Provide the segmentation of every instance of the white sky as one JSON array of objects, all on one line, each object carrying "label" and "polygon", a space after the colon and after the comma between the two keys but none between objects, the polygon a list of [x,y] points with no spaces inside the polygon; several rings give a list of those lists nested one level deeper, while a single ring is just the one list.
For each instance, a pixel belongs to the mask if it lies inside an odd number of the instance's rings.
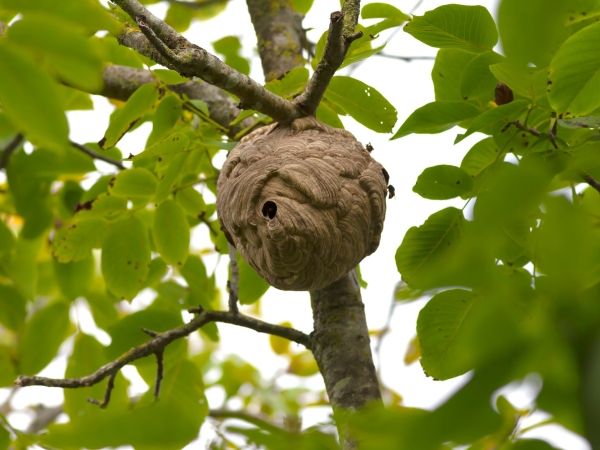
[{"label": "white sky", "polygon": [[[386,221],[379,250],[361,263],[362,276],[370,285],[362,293],[370,330],[380,329],[385,323],[392,300],[394,286],[400,280],[393,257],[408,227],[422,224],[430,214],[450,205],[463,206],[463,200],[439,201],[424,200],[411,190],[418,176],[427,166],[443,164],[460,165],[463,155],[482,137],[475,134],[454,147],[455,130],[438,135],[414,135],[390,142],[391,134],[377,134],[350,119],[343,118],[344,124],[363,143],[371,142],[375,149],[373,155],[388,171],[396,191],[396,199],[388,200]],[[468,380],[468,376],[442,382],[426,378],[418,362],[407,367],[402,360],[408,344],[415,334],[417,315],[424,302],[420,301],[397,307],[391,323],[391,332],[384,340],[381,350],[381,374],[383,383],[403,396],[405,406],[432,408],[442,403]],[[410,63],[381,57],[373,57],[353,71],[353,76],[374,87],[386,97],[398,111],[398,121],[394,131],[417,108],[435,99],[430,75],[433,61],[414,61]],[[237,354],[259,368],[266,379],[273,378],[279,387],[295,387],[297,378],[283,374],[287,366],[286,359],[272,354],[267,336],[242,328],[220,324],[221,344],[217,356],[222,358],[229,354]],[[242,40],[244,56],[252,58],[252,77],[263,83],[262,69],[255,50],[256,38],[243,0],[232,0],[223,14],[207,22],[196,22],[186,34],[191,41],[212,52],[211,43],[227,35],[236,34]],[[276,323],[289,321],[297,328],[307,333],[312,332],[312,317],[308,293],[284,292],[271,288],[260,302],[264,320]],[[69,113],[72,140],[79,142],[99,141],[108,125],[108,113],[113,109],[104,98],[96,97],[94,111],[81,111]],[[315,43],[328,26],[329,14],[339,8],[339,0],[315,0],[313,7],[304,21],[304,28],[314,28],[307,36]],[[528,433],[528,437],[544,438],[560,448],[571,450],[587,450],[591,448],[585,440],[557,426],[547,426]],[[426,46],[402,31],[397,31],[384,50],[389,55],[412,56],[435,55],[436,50]],[[13,407],[20,408],[32,403],[54,405],[62,403],[62,393],[58,390],[36,387],[19,390],[13,401]],[[535,377],[520,385],[516,383],[502,391],[518,407],[530,407],[539,389],[539,382]],[[151,124],[145,124],[125,137],[119,145],[124,154],[141,152]],[[219,286],[223,287],[227,278],[227,258],[222,258],[218,266],[216,256],[205,260],[208,271],[216,270]],[[327,418],[331,410],[321,407],[306,412],[303,426],[310,426]],[[72,317],[78,317],[83,331],[94,332],[93,322],[84,307],[78,306]],[[44,376],[64,376],[66,359],[64,355],[44,370]],[[210,247],[205,227],[200,226],[192,244],[197,249]],[[457,3],[473,5],[483,4],[495,15],[498,0],[464,0]],[[224,394],[215,388],[206,392],[211,407],[219,407]],[[415,13],[419,14],[449,2],[438,0],[424,0]],[[390,2],[408,14],[418,0],[392,0]],[[13,425],[25,428],[30,419],[27,415],[15,413],[9,417]],[[317,375],[301,382],[303,386],[314,389],[324,388],[322,379]],[[205,448],[206,437],[185,447],[191,449]],[[542,413],[536,413],[524,426],[548,417]],[[163,18],[165,6],[160,4],[150,9]],[[385,42],[393,32],[381,32],[380,42]],[[0,389],[0,405],[7,394],[8,389]],[[109,336],[95,333],[106,344]],[[135,368],[124,373],[135,378]],[[145,389],[144,385],[138,382],[133,389]],[[99,167],[110,172],[111,168],[100,163]],[[213,435],[204,426],[202,434]]]}]

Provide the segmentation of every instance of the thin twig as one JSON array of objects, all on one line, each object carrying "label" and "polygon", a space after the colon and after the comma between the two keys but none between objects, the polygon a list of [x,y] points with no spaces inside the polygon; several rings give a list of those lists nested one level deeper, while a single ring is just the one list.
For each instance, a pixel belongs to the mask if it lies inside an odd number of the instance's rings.
[{"label": "thin twig", "polygon": [[24,137],[21,133],[17,133],[14,137],[7,145],[4,149],[0,155],[0,170],[7,167],[11,154],[19,147],[22,142]]},{"label": "thin twig", "polygon": [[435,56],[404,56],[392,55],[380,52],[375,55],[376,56],[392,59],[395,59],[407,62],[409,62],[421,60],[435,60]]},{"label": "thin twig", "polygon": [[164,374],[164,369],[163,358],[164,352],[160,351],[155,353],[157,365],[157,372],[155,382],[154,393],[155,400],[159,400],[160,389]]},{"label": "thin twig", "polygon": [[518,120],[516,120],[511,123],[514,125],[519,129],[523,131],[525,131],[537,137],[539,137],[542,133],[538,130],[532,127],[525,127],[525,125]]},{"label": "thin twig", "polygon": [[20,376],[14,384],[19,387],[32,386],[40,386],[66,388],[75,388],[88,387],[101,382],[104,378],[111,377],[105,398],[103,402],[91,401],[105,407],[110,399],[110,391],[114,385],[114,378],[121,368],[134,361],[161,351],[172,342],[187,336],[210,322],[219,322],[232,324],[251,329],[258,332],[278,336],[303,345],[309,350],[311,346],[311,339],[309,335],[295,329],[272,324],[241,314],[228,311],[210,311],[199,308],[192,308],[188,311],[198,314],[191,321],[174,329],[160,333],[151,340],[130,350],[116,360],[104,365],[91,375],[77,378],[55,379],[37,376]]},{"label": "thin twig", "polygon": [[582,176],[583,179],[593,188],[600,192],[600,182],[599,182],[590,175],[586,173],[585,172]]},{"label": "thin twig", "polygon": [[131,18],[137,21],[141,28],[141,32],[136,31],[132,26],[125,26],[117,38],[121,44],[134,49],[158,63],[176,71],[186,77],[197,77],[213,85],[232,93],[240,99],[244,108],[256,110],[271,117],[276,121],[288,123],[295,119],[306,115],[291,102],[269,91],[254,80],[223,63],[220,59],[198,46],[191,43],[165,23],[153,15],[136,0],[114,0]]},{"label": "thin twig", "polygon": [[229,311],[233,313],[237,314],[239,311],[237,303],[238,301],[239,285],[239,268],[237,263],[236,254],[236,249],[230,242],[228,245],[228,249],[230,260],[230,272],[231,270],[230,280],[228,281],[229,293]]},{"label": "thin twig", "polygon": [[70,144],[75,148],[81,151],[91,157],[108,163],[113,165],[122,170],[127,168],[119,161],[105,156],[83,145],[71,141]]},{"label": "thin twig", "polygon": [[119,371],[117,370],[110,374],[109,378],[105,392],[104,398],[101,402],[97,400],[92,398],[87,398],[88,402],[99,406],[100,408],[105,409],[108,405],[110,401],[112,391],[114,388],[114,382],[115,378]]}]

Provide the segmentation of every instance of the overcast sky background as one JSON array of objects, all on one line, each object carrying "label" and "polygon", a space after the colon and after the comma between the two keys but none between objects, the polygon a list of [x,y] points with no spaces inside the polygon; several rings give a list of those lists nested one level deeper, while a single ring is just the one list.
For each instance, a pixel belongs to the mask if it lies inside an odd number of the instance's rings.
[{"label": "overcast sky background", "polygon": [[[411,191],[418,176],[426,167],[442,164],[460,165],[462,157],[482,135],[474,135],[453,146],[456,130],[437,135],[414,135],[390,142],[391,134],[379,134],[367,129],[350,118],[343,118],[344,125],[364,144],[370,142],[376,150],[372,154],[388,170],[397,198],[388,200],[386,221],[379,250],[361,263],[362,276],[370,285],[362,293],[370,330],[377,330],[384,326],[392,302],[394,287],[400,278],[395,265],[394,255],[406,231],[412,226],[423,224],[429,215],[447,206],[464,206],[463,200],[439,201],[426,200]],[[376,363],[380,366],[383,383],[401,395],[405,406],[435,408],[469,380],[469,375],[442,382],[435,381],[425,376],[418,362],[406,367],[403,360],[408,343],[415,336],[417,315],[425,300],[397,307],[391,321],[391,332],[385,337]],[[416,108],[435,100],[430,74],[433,64],[431,60],[407,62],[374,55],[366,63],[345,68],[340,74],[348,74],[374,87],[389,100],[398,111],[398,120],[394,132]],[[243,43],[243,55],[252,60],[251,76],[262,83],[264,79],[256,50],[256,38],[243,0],[231,0],[224,13],[206,22],[195,22],[185,35],[193,42],[212,52],[211,43],[227,35],[237,35]],[[217,358],[236,353],[259,368],[265,379],[273,378],[276,385],[283,387],[297,386],[297,378],[284,374],[288,360],[271,352],[267,336],[244,328],[220,324],[221,343]],[[265,320],[276,323],[287,321],[308,334],[312,331],[312,315],[308,293],[284,292],[271,288],[261,301],[261,311]],[[76,142],[96,142],[104,135],[113,106],[104,98],[94,97],[95,110],[68,113],[71,129],[70,138]],[[381,33],[376,45],[389,41],[384,51],[388,55],[407,56],[435,56],[436,50],[421,43],[406,33],[394,30]],[[591,450],[589,443],[555,424],[528,432],[527,436],[542,438],[565,450]],[[316,0],[304,21],[304,27],[312,30],[307,35],[315,43],[328,26],[330,13],[339,9],[339,0]],[[62,403],[62,391],[41,387],[29,387],[18,392],[13,399],[13,407],[19,409],[28,404],[43,403],[50,406]],[[532,406],[541,385],[539,379],[533,376],[522,383],[516,383],[502,390],[512,403],[521,408]],[[106,345],[110,340],[107,334],[95,328],[84,302],[78,300],[73,307],[72,318],[78,321],[83,331],[94,335]],[[119,147],[125,154],[141,152],[152,126],[147,123],[121,140]],[[228,259],[210,256],[204,259],[209,272],[216,270],[218,285],[224,287],[226,283]],[[70,344],[62,348],[62,355],[43,371],[44,376],[63,377]],[[321,407],[308,410],[303,417],[305,427],[328,419],[330,408]],[[192,243],[194,250],[211,248],[207,230],[203,225],[197,228]],[[220,407],[225,394],[218,387],[207,390],[210,407]],[[467,0],[456,2],[469,5],[482,4],[495,16],[498,0]],[[133,391],[138,392],[148,389],[132,367],[123,372],[134,381]],[[418,14],[450,2],[439,0],[424,0],[413,13]],[[15,427],[25,429],[31,418],[25,414],[14,413],[8,418]],[[313,389],[323,389],[323,379],[318,375],[301,380],[301,385]],[[406,13],[411,12],[418,0],[394,0],[390,2]],[[203,437],[185,448],[200,449],[212,434],[208,426],[203,426]],[[131,308],[137,309],[151,302],[152,296],[145,293],[132,303]],[[523,422],[523,427],[544,419],[549,415],[539,412]],[[159,4],[149,8],[160,17],[164,17],[167,5]],[[98,162],[99,169],[105,173],[113,172],[113,168]],[[8,394],[8,389],[0,389],[0,405]],[[217,155],[217,161],[223,161],[225,154]],[[217,372],[208,376],[218,378]]]}]

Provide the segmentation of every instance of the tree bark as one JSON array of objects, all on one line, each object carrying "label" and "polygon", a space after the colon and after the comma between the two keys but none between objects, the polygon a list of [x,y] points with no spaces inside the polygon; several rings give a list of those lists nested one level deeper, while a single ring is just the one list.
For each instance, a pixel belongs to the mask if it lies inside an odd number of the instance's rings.
[{"label": "tree bark", "polygon": [[302,28],[303,15],[293,9],[291,0],[248,0],[247,5],[258,40],[258,47],[266,82],[276,78],[294,68],[303,66],[305,61],[302,55],[304,32]]},{"label": "tree bark", "polygon": [[[329,398],[334,411],[341,409],[348,411],[356,411],[367,404],[381,401],[379,386],[371,351],[369,334],[356,270],[352,270],[347,275],[323,289],[311,292],[311,303],[313,311],[314,329],[312,336],[312,350],[324,380]],[[352,449],[358,447],[342,424],[338,423],[340,438],[345,449]]]}]

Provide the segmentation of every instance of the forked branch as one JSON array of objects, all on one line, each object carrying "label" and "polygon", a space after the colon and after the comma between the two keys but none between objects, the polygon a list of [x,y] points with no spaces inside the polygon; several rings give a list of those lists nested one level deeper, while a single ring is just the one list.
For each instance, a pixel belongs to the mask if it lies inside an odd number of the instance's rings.
[{"label": "forked branch", "polygon": [[130,350],[117,359],[101,367],[95,372],[87,376],[76,378],[56,379],[37,376],[20,376],[14,384],[19,387],[32,386],[40,386],[64,388],[69,389],[87,387],[100,383],[104,379],[109,377],[109,381],[103,401],[89,400],[103,408],[108,405],[116,374],[127,364],[150,355],[156,355],[158,365],[155,395],[159,394],[159,385],[162,378],[162,354],[168,345],[178,339],[184,338],[210,322],[219,322],[232,324],[251,329],[258,332],[275,335],[303,345],[307,348],[311,349],[311,338],[303,332],[290,328],[272,324],[233,311],[225,311],[205,310],[200,307],[191,309],[189,311],[197,314],[191,321],[177,328],[161,333],[144,330],[149,335],[155,335],[151,340]]}]

